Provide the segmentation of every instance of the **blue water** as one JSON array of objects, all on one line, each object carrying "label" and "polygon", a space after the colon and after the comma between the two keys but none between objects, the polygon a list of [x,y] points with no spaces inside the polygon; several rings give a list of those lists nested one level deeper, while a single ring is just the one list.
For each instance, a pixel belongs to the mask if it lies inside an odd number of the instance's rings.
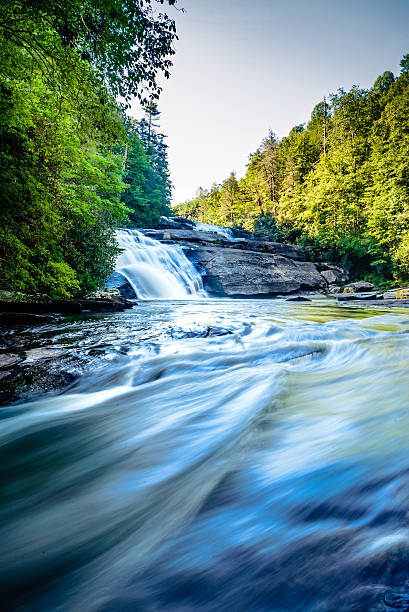
[{"label": "blue water", "polygon": [[279,300],[146,302],[125,313],[71,317],[61,324],[20,331],[6,339],[10,345],[60,349],[66,360],[80,359],[89,366],[74,387],[61,394],[47,396],[2,409],[0,461],[5,475],[0,508],[2,553],[1,562],[2,601],[9,610],[200,612],[369,611],[392,610],[382,602],[388,592],[405,593],[409,576],[409,374],[409,315],[404,311],[335,306],[330,299],[300,304]]}]

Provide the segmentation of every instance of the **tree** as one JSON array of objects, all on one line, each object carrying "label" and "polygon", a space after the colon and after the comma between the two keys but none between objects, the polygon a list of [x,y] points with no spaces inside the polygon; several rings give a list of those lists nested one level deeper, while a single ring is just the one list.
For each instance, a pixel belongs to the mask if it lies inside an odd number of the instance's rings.
[{"label": "tree", "polygon": [[[154,13],[154,0],[67,0],[63,3],[46,0],[12,0],[0,6],[0,163],[0,288],[45,293],[53,297],[62,297],[90,291],[101,285],[112,269],[118,252],[115,236],[115,228],[126,223],[128,211],[121,195],[126,186],[122,179],[127,138],[121,109],[114,99],[119,94],[128,99],[132,94],[155,101],[160,92],[156,76],[161,72],[168,76],[173,42],[176,37],[174,23],[168,16]],[[144,183],[151,195],[149,204],[165,210],[170,191],[163,135],[156,135],[150,153],[140,152]]]},{"label": "tree", "polygon": [[[367,90],[354,86],[348,92],[341,89],[314,107],[309,124],[295,126],[285,138],[278,140],[271,131],[250,158],[246,174],[235,186],[232,176],[224,182],[215,200],[216,210],[208,192],[201,203],[201,214],[207,222],[216,217],[225,224],[239,223],[244,227],[270,232],[278,238],[297,241],[308,248],[312,257],[319,257],[345,265],[353,276],[367,276],[376,282],[393,278],[409,278],[409,54],[401,60],[401,74],[397,79],[389,70],[379,76],[371,89]],[[189,210],[190,202],[183,204],[185,210]],[[190,208],[193,219],[196,213]]]},{"label": "tree", "polygon": [[145,118],[139,122],[128,117],[125,122],[128,141],[125,151],[126,158],[123,165],[124,174],[123,179],[128,187],[121,197],[122,201],[130,211],[130,220],[133,226],[142,227],[156,227],[161,215],[169,214],[169,208],[171,193],[171,186],[169,175],[167,157],[167,146],[164,141],[164,135],[156,132]]},{"label": "tree", "polygon": [[[0,7],[0,33],[3,39],[27,53],[47,78],[62,81],[67,85],[76,82],[76,86],[80,86],[83,66],[88,64],[94,69],[115,97],[119,95],[129,100],[132,95],[138,95],[142,100],[147,89],[153,98],[157,98],[161,89],[157,82],[157,75],[160,71],[168,79],[171,63],[170,56],[174,54],[173,43],[176,38],[175,22],[165,14],[158,14],[153,10],[155,0],[67,0],[62,3],[49,0],[11,0]],[[168,5],[174,5],[177,0],[166,0]],[[158,0],[158,4],[164,4],[165,0]]]}]

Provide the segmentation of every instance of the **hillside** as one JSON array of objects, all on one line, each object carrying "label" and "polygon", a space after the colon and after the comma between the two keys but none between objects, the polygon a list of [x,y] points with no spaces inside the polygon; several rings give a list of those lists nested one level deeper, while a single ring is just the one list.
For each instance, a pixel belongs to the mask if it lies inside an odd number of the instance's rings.
[{"label": "hillside", "polygon": [[250,155],[246,175],[239,181],[233,172],[221,185],[215,184],[208,190],[199,189],[196,198],[177,206],[177,213],[194,220],[264,232],[278,240],[298,243],[309,248],[312,258],[325,257],[348,268],[353,276],[364,276],[376,282],[407,278],[409,269],[409,54],[401,60],[401,73],[398,78],[388,71],[377,78],[372,88],[365,90],[355,86],[348,92],[340,90],[315,106],[308,124],[295,126],[288,135],[280,141],[271,130],[257,150]]}]

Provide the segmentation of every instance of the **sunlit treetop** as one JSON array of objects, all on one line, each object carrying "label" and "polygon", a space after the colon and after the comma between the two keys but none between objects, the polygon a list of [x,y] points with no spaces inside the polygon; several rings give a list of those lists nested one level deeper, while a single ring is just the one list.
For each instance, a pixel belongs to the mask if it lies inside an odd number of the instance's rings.
[{"label": "sunlit treetop", "polygon": [[47,72],[51,73],[60,66],[65,70],[74,65],[77,59],[90,64],[101,76],[106,87],[115,95],[119,95],[129,100],[131,96],[136,96],[143,100],[157,98],[161,91],[156,78],[160,72],[168,79],[172,63],[170,57],[174,54],[173,43],[177,38],[174,20],[165,13],[160,12],[161,5],[175,5],[177,0],[11,0],[0,5],[0,34],[3,40],[22,48]]}]

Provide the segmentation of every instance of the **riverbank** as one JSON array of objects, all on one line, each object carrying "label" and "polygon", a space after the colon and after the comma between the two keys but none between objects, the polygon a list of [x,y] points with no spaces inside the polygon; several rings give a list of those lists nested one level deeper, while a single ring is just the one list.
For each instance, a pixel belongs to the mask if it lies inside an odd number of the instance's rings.
[{"label": "riverbank", "polygon": [[0,291],[0,324],[7,325],[41,324],[58,320],[58,315],[76,315],[89,312],[118,312],[133,307],[135,302],[128,300],[115,289],[107,288],[89,295],[75,298],[54,300],[45,295],[30,295],[16,292]]}]

